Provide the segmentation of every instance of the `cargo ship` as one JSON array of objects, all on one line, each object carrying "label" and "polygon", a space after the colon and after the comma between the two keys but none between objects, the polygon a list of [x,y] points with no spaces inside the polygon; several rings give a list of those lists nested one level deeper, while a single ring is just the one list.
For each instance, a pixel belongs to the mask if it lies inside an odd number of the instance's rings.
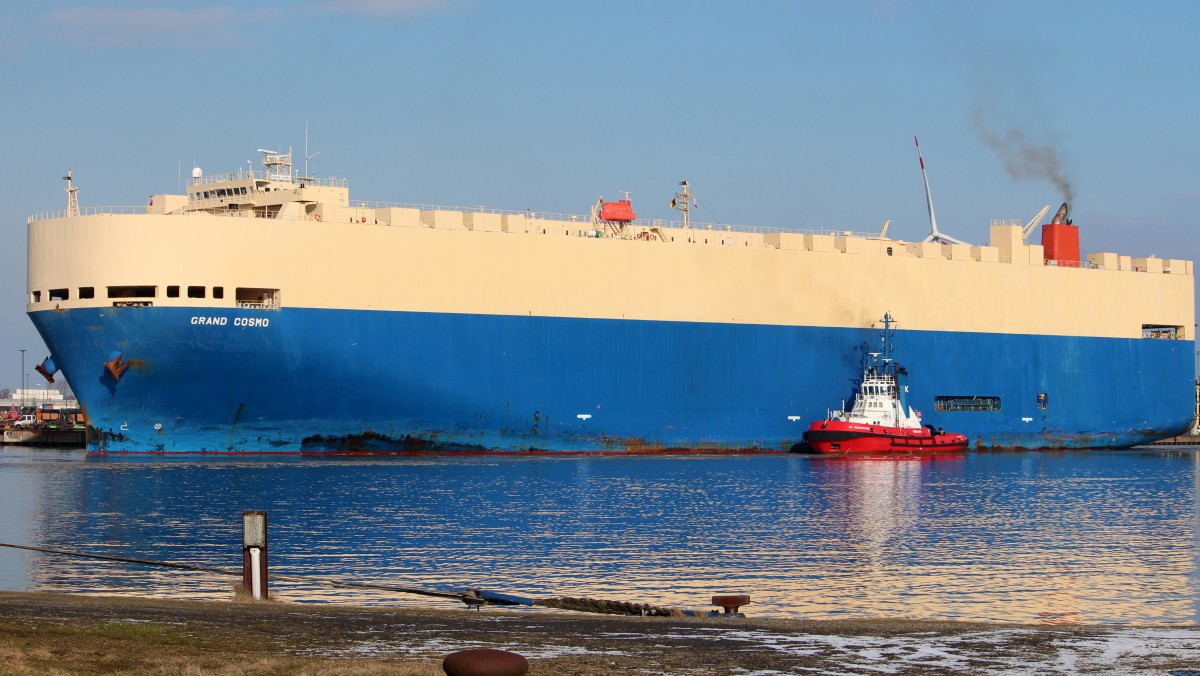
[{"label": "cargo ship", "polygon": [[[263,151],[261,168],[210,176],[195,168],[183,194],[156,194],[142,207],[80,209],[72,176],[67,174],[67,209],[28,218],[28,314],[50,351],[40,371],[63,374],[87,412],[91,451],[160,453],[653,452],[790,451],[800,446],[807,424],[853,392],[885,311],[899,317],[894,344],[918,379],[908,396],[927,424],[968,435],[973,449],[1123,448],[1181,434],[1192,424],[1195,348],[1192,261],[1103,253],[1079,254],[1078,228],[1067,219],[993,220],[987,245],[970,245],[938,233],[930,197],[931,236],[917,243],[890,239],[885,232],[815,231],[694,223],[695,195],[685,180],[675,190],[676,220],[638,220],[630,200],[596,201],[589,214],[567,215],[355,201],[345,179],[307,177],[294,170],[291,151]],[[1026,241],[1041,224],[1042,244]]]}]

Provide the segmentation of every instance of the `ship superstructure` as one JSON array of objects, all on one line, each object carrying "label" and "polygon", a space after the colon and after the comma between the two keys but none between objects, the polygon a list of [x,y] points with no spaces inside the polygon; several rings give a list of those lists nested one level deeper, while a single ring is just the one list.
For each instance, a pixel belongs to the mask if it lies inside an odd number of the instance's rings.
[{"label": "ship superstructure", "polygon": [[988,245],[900,241],[877,235],[638,220],[628,200],[598,201],[591,216],[351,201],[347,181],[296,176],[289,153],[263,151],[263,170],[208,176],[195,170],[184,195],[154,195],[145,208],[87,208],[30,217],[28,313],[89,415],[96,449],[132,451],[555,451],[788,450],[801,441],[805,423],[851,392],[859,369],[853,348],[869,343],[885,310],[904,319],[896,346],[919,379],[910,398],[929,424],[965,433],[976,448],[1123,447],[1174,435],[1190,427],[1193,412],[1195,355],[1192,262],[1098,252],[1080,258],[1076,226],[1058,223],[1044,245],[1026,243],[1035,222],[993,221]]}]

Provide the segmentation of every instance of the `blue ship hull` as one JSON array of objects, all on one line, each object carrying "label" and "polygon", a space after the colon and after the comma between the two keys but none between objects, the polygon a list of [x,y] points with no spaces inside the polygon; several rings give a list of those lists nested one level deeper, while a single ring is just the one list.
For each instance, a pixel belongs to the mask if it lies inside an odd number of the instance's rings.
[{"label": "blue ship hull", "polygon": [[[879,331],[868,329],[285,308],[276,310],[145,307],[106,307],[29,313],[87,413],[95,432],[88,444],[94,450],[138,452],[286,452],[557,451],[576,452],[785,451],[796,448],[807,425],[852,396],[865,351],[878,348]],[[895,333],[895,355],[911,374],[909,400],[929,424],[968,435],[972,448],[1121,448],[1176,435],[1191,426],[1194,402],[1195,341],[990,334],[903,330]],[[934,396],[992,397],[998,411],[935,410]],[[116,380],[103,365],[115,351],[131,366]]]}]

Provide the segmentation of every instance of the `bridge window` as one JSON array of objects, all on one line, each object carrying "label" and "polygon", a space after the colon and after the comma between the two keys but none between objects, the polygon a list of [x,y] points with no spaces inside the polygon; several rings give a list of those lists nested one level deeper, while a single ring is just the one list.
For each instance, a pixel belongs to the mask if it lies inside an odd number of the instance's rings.
[{"label": "bridge window", "polygon": [[93,299],[95,296],[94,287],[79,287],[79,299]]},{"label": "bridge window", "polygon": [[951,412],[958,411],[1001,411],[1001,401],[999,396],[934,396],[934,410]]},{"label": "bridge window", "polygon": [[218,299],[223,299],[223,287],[219,286],[213,286],[213,298]]},{"label": "bridge window", "polygon": [[62,301],[69,300],[69,290],[64,288],[59,289],[53,289],[49,290],[49,301]]},{"label": "bridge window", "polygon": [[201,298],[201,299],[206,297],[206,290],[204,286],[188,286],[187,291],[188,298]]},{"label": "bridge window", "polygon": [[178,298],[180,295],[180,287],[177,285],[168,285],[166,291],[167,297],[172,298]]}]

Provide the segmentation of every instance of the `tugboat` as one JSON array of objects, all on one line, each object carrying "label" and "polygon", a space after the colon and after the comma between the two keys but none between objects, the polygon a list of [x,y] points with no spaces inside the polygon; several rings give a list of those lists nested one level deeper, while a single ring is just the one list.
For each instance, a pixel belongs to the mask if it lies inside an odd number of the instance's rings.
[{"label": "tugboat", "polygon": [[825,421],[813,422],[802,437],[813,452],[824,454],[875,453],[902,453],[955,452],[965,450],[968,444],[967,436],[922,425],[920,413],[907,404],[907,372],[891,358],[892,317],[885,312],[881,352],[871,352],[864,369],[862,380],[851,410],[830,411]]}]

